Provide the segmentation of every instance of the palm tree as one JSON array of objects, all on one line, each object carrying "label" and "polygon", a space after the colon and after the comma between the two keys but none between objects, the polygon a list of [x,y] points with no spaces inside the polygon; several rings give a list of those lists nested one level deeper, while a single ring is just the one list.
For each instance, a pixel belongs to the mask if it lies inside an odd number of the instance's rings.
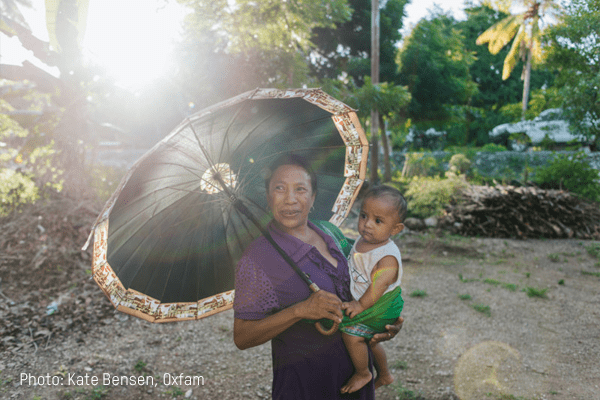
[{"label": "palm tree", "polygon": [[504,61],[502,79],[506,80],[511,74],[520,57],[525,62],[521,78],[524,82],[522,105],[522,120],[524,120],[528,102],[532,61],[541,62],[541,23],[544,16],[558,10],[559,6],[555,0],[522,0],[527,9],[521,14],[510,15],[489,28],[478,37],[476,41],[477,46],[488,43],[489,52],[495,55],[507,44],[512,40],[512,46]]}]

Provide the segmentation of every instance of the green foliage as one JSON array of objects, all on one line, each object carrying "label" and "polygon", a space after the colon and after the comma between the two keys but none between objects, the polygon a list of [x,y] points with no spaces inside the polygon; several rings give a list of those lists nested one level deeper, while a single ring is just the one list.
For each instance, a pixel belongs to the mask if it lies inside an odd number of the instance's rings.
[{"label": "green foliage", "polygon": [[396,399],[401,400],[427,400],[424,396],[419,393],[415,393],[415,392],[404,387],[400,384],[396,385],[395,386],[396,395]]},{"label": "green foliage", "polygon": [[600,278],[600,272],[593,272],[585,271],[581,271],[582,274],[585,275],[593,276],[598,277]]},{"label": "green foliage", "polygon": [[35,202],[39,196],[39,191],[32,179],[28,176],[10,169],[0,168],[0,216],[5,215],[17,209],[24,204]]},{"label": "green foliage", "polygon": [[562,13],[557,23],[550,28],[545,36],[547,53],[547,61],[550,67],[554,67],[559,71],[557,83],[564,113],[574,133],[583,135],[598,146],[600,142],[600,103],[599,99],[600,75],[600,24],[600,0],[573,0],[565,3]]},{"label": "green foliage", "polygon": [[408,86],[412,99],[409,108],[408,116],[415,122],[427,122],[438,124],[450,119],[451,113],[449,107],[459,105],[466,105],[477,90],[476,85],[469,72],[469,67],[475,60],[473,53],[465,48],[463,34],[456,27],[456,22],[451,16],[443,14],[439,8],[426,19],[422,19],[413,29],[410,36],[404,40],[402,49],[398,54],[398,63],[400,67],[400,84]]},{"label": "green foliage", "polygon": [[600,259],[600,243],[593,243],[590,245],[585,247],[588,254],[595,258]]},{"label": "green foliage", "polygon": [[459,294],[458,296],[460,300],[470,300],[472,299],[471,295],[467,294]]},{"label": "green foliage", "polygon": [[449,170],[453,172],[458,174],[462,174],[466,173],[469,169],[471,165],[471,161],[463,154],[456,154],[451,157],[449,164]]},{"label": "green foliage", "polygon": [[489,317],[491,317],[491,309],[489,305],[479,304],[473,304],[472,307],[477,311]]},{"label": "green foliage", "polygon": [[424,290],[414,290],[414,291],[410,293],[410,297],[425,297],[427,296],[427,292]]},{"label": "green foliage", "polygon": [[548,288],[542,288],[526,287],[525,291],[528,297],[532,297],[547,298],[547,294]]},{"label": "green foliage", "polygon": [[145,368],[147,365],[147,363],[142,360],[138,360],[134,368],[137,372],[142,372]]},{"label": "green foliage", "polygon": [[404,165],[402,172],[402,176],[405,177],[430,176],[437,175],[442,171],[436,159],[429,153],[406,153]]},{"label": "green foliage", "polygon": [[558,189],[564,189],[583,197],[595,201],[600,201],[600,192],[599,173],[587,162],[585,153],[581,152],[574,155],[557,155],[547,166],[539,168],[535,171],[534,181],[543,188]]},{"label": "green foliage", "polygon": [[507,151],[507,147],[497,144],[493,143],[490,143],[483,145],[480,151],[485,152],[489,152],[493,153]]},{"label": "green foliage", "polygon": [[449,173],[448,178],[432,177],[414,177],[410,182],[408,188],[405,194],[409,204],[409,215],[422,218],[441,215],[445,206],[457,200],[460,193],[468,185],[462,177]]}]

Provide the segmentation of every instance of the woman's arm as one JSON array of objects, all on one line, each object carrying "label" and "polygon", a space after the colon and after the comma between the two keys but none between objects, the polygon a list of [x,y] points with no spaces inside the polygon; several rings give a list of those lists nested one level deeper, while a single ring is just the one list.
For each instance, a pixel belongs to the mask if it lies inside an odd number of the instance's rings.
[{"label": "woman's arm", "polygon": [[312,294],[305,300],[295,304],[263,319],[257,320],[245,320],[234,318],[234,342],[238,348],[242,350],[257,346],[267,342],[281,333],[297,322],[303,319],[311,319],[315,320],[326,318],[339,322],[342,320],[341,301],[337,296],[324,290]]}]

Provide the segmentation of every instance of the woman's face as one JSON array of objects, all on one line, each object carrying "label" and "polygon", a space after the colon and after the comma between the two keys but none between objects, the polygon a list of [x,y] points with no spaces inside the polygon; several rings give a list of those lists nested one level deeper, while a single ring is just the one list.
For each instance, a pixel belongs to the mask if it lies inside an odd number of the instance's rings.
[{"label": "woman's face", "polygon": [[309,173],[302,167],[295,165],[282,165],[274,171],[270,181],[267,195],[268,199],[268,203],[278,227],[284,231],[291,234],[294,230],[305,228],[310,210],[313,205],[315,198],[311,185],[311,181]]}]

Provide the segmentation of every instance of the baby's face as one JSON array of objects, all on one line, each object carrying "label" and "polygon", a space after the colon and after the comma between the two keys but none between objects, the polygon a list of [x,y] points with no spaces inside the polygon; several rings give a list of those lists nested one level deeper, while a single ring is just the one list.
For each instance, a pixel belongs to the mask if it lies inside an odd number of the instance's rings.
[{"label": "baby's face", "polygon": [[364,201],[361,208],[358,224],[358,230],[364,241],[371,244],[379,244],[385,242],[393,235],[397,234],[403,229],[403,225],[400,221],[398,213],[393,201],[386,195],[381,197],[367,197]]}]

